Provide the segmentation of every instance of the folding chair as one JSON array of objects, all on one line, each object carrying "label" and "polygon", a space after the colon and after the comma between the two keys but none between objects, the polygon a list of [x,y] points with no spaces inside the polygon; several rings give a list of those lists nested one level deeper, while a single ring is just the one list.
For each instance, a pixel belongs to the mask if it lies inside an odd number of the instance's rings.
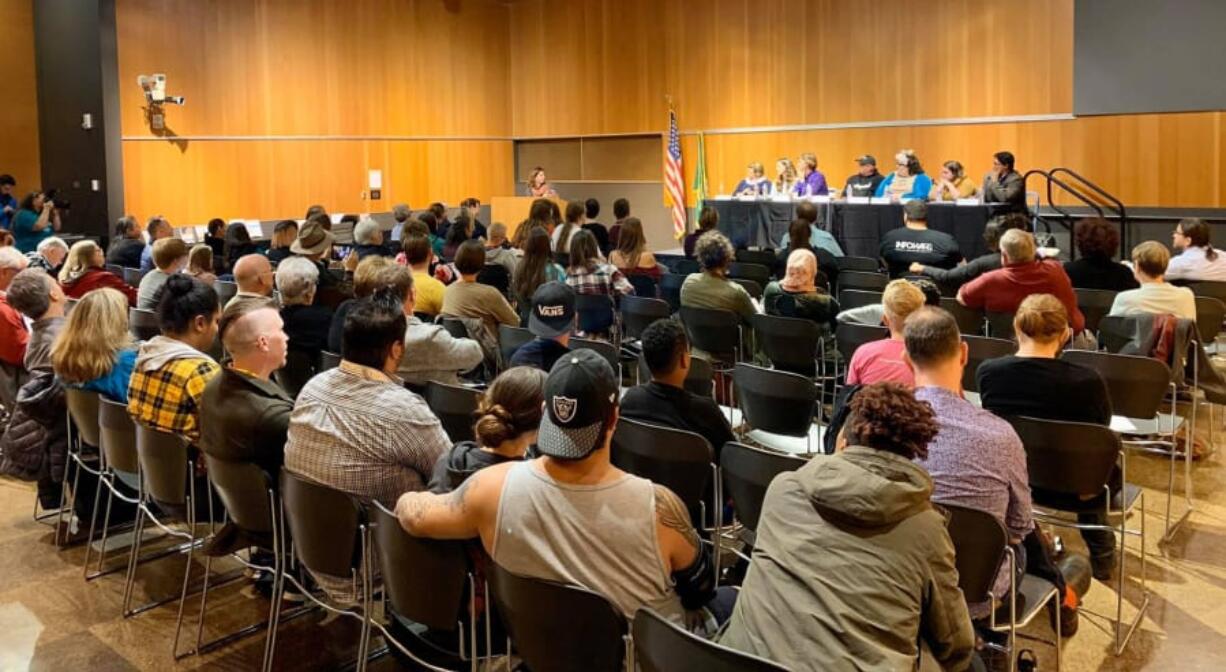
[{"label": "folding chair", "polygon": [[880,291],[876,291],[853,289],[840,289],[838,296],[839,308],[844,311],[862,307],[868,305],[881,305],[883,293]]},{"label": "folding chair", "polygon": [[129,308],[129,330],[135,339],[139,341],[147,341],[160,334],[160,327],[157,314],[149,310]]},{"label": "folding chair", "polygon": [[660,295],[669,305],[673,312],[680,310],[680,290],[688,274],[666,273],[661,278],[659,285]]},{"label": "folding chair", "polygon": [[740,428],[742,437],[783,453],[813,455],[815,446],[822,447],[821,427],[814,425],[818,399],[817,388],[810,379],[796,374],[764,368],[740,362],[734,368],[733,377],[738,405],[743,413],[744,425]]},{"label": "folding chair", "polygon": [[1015,340],[1015,336],[1013,322],[1015,315],[1014,313],[1009,313],[985,311],[987,326],[987,335],[993,338],[1009,340]]},{"label": "folding chair", "polygon": [[424,398],[430,408],[439,419],[444,430],[453,443],[475,440],[475,435],[473,427],[475,413],[482,395],[481,391],[462,386],[445,384],[431,381],[426,386]]},{"label": "folding chair", "polygon": [[[723,490],[733,503],[733,509],[737,520],[742,526],[741,539],[752,547],[756,541],[756,532],[767,488],[777,475],[798,469],[806,464],[807,460],[799,457],[767,450],[737,442],[727,442],[720,453],[720,463]],[[738,552],[742,557],[749,558]]]},{"label": "folding chair", "polygon": [[777,253],[773,250],[768,249],[758,250],[751,250],[746,248],[742,248],[735,251],[735,258],[736,262],[741,263],[758,265],[768,269],[773,267],[777,261]]},{"label": "folding chair", "polygon": [[977,336],[983,334],[985,325],[985,314],[981,311],[969,308],[959,303],[955,297],[940,297],[940,307],[951,313],[955,319],[962,334]]},{"label": "folding chair", "polygon": [[1083,289],[1074,288],[1078,307],[1085,319],[1085,329],[1096,334],[1102,318],[1108,314],[1114,302],[1117,292],[1108,290]]},{"label": "folding chair", "polygon": [[838,280],[838,288],[840,292],[846,289],[855,289],[871,291],[883,291],[890,280],[889,276],[883,273],[862,271],[845,270],[840,272]]},{"label": "folding chair", "polygon": [[842,277],[844,272],[851,271],[856,272],[879,273],[881,269],[878,259],[865,257],[844,256],[842,257],[836,257],[836,263],[840,271],[840,277]]},{"label": "folding chair", "polygon": [[[691,356],[691,367],[683,384],[684,389],[695,395],[706,397],[713,397],[714,372],[711,363],[703,357]],[[637,376],[640,383],[651,380],[651,373],[642,354],[637,358]]]},{"label": "folding chair", "polygon": [[786,668],[762,658],[738,651],[697,636],[668,621],[654,611],[647,608],[640,608],[633,621],[633,648],[638,669],[644,672],[784,672]]},{"label": "folding chair", "polygon": [[501,365],[503,370],[510,367],[510,361],[518,349],[536,338],[527,328],[499,325],[499,339],[500,355],[502,359]]},{"label": "folding chair", "polygon": [[213,287],[218,296],[219,305],[224,306],[238,293],[238,285],[234,282],[218,280],[214,282]]},{"label": "folding chair", "polygon": [[736,261],[729,264],[728,275],[729,279],[741,279],[750,280],[756,283],[761,287],[765,287],[772,279],[771,269],[773,263],[764,265],[753,263],[748,263]]},{"label": "folding chair", "polygon": [[671,309],[666,301],[642,296],[626,296],[622,298],[620,307],[624,332],[623,338],[638,339],[647,326],[659,319],[667,319],[671,313]]}]

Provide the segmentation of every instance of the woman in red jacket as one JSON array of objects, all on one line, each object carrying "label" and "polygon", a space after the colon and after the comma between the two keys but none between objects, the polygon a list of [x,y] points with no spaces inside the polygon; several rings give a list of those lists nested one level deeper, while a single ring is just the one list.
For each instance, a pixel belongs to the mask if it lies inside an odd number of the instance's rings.
[{"label": "woman in red jacket", "polygon": [[59,280],[65,294],[70,298],[80,298],[90,291],[105,287],[115,289],[124,294],[128,301],[130,307],[135,307],[137,300],[137,290],[126,283],[121,279],[105,269],[105,254],[102,248],[92,241],[84,240],[76,243],[72,246],[59,276]]}]

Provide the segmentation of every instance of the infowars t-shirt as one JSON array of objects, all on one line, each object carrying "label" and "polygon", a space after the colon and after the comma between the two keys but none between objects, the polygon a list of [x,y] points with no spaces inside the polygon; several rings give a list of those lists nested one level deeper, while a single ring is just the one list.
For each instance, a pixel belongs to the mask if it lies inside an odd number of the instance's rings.
[{"label": "infowars t-shirt", "polygon": [[908,274],[910,264],[917,262],[924,265],[947,269],[953,268],[961,261],[962,255],[955,239],[947,233],[925,229],[900,228],[889,231],[883,236],[880,248],[880,255],[888,264],[891,277],[898,277]]}]

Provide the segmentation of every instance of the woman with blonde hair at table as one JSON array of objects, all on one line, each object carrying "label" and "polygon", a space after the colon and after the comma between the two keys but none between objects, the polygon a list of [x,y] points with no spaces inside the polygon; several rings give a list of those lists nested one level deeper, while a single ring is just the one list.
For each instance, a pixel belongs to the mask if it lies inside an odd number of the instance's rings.
[{"label": "woman with blonde hair at table", "polygon": [[785,157],[777,160],[776,164],[777,178],[774,184],[774,193],[790,194],[795,190],[798,180],[796,167],[790,159]]}]

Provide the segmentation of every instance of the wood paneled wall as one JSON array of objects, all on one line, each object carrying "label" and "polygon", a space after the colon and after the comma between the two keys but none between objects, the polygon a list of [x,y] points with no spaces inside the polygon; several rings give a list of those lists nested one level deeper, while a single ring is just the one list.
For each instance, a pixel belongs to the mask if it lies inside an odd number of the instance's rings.
[{"label": "wood paneled wall", "polygon": [[[160,211],[178,223],[198,222],[214,216],[275,217],[300,216],[308,204],[319,202],[337,212],[379,211],[401,200],[418,207],[433,199],[454,203],[469,195],[485,199],[511,189],[512,161],[510,134],[507,10],[498,0],[316,0],[305,3],[276,0],[117,0],[126,209],[143,217]],[[134,140],[153,136],[145,121],[143,94],[135,84],[138,74],[166,73],[169,94],[187,96],[186,106],[166,106],[166,124],[172,137],[162,141]],[[384,170],[383,200],[373,203],[363,198],[369,169]]]},{"label": "wood paneled wall", "polygon": [[37,92],[35,77],[33,7],[31,0],[0,0],[0,26],[4,26],[4,36],[0,40],[0,81],[4,81],[4,95],[0,102],[0,129],[4,130],[0,144],[0,173],[9,173],[19,182],[14,193],[19,200],[23,194],[40,187],[41,178]]},{"label": "wood paneled wall", "polygon": [[[1226,113],[1200,113],[1088,117],[1064,121],[945,126],[849,129],[771,133],[709,135],[705,137],[709,185],[712,193],[729,193],[744,175],[749,161],[762,161],[772,177],[774,160],[810,150],[818,155],[820,168],[833,186],[841,186],[856,169],[855,158],[865,153],[874,154],[883,173],[894,169],[893,154],[902,148],[914,149],[929,175],[936,176],[945,160],[958,159],[970,175],[980,179],[990,168],[993,153],[1005,148],[1016,154],[1019,170],[1063,166],[1075,170],[1116,195],[1127,204],[1172,207],[1226,207]],[[692,184],[698,140],[691,135],[683,139],[688,184]]]},{"label": "wood paneled wall", "polygon": [[682,126],[694,129],[864,121],[1039,114],[1070,111],[1072,107],[1072,0],[943,0],[939,2],[803,0],[519,0],[511,8],[512,125],[517,136],[576,135],[660,131],[666,123],[666,95],[672,95]]}]

